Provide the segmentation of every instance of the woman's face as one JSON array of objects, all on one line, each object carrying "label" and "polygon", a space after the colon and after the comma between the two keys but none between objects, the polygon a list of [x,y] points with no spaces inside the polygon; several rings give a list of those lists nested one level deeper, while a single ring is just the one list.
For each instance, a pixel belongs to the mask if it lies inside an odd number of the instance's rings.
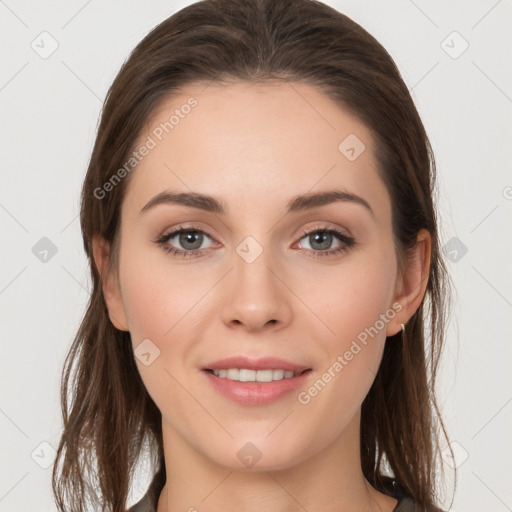
[{"label": "woman's face", "polygon": [[[180,442],[212,461],[233,468],[251,467],[250,459],[260,468],[286,468],[321,452],[338,439],[358,433],[359,409],[377,373],[386,338],[400,330],[398,292],[397,265],[391,227],[391,202],[377,171],[373,140],[365,126],[311,86],[302,83],[254,85],[239,83],[227,86],[190,86],[160,106],[136,144],[139,162],[132,173],[122,209],[119,269],[119,296],[114,293],[108,299],[110,315],[115,325],[130,331],[138,368],[148,391],[162,413],[164,430],[176,446]],[[239,382],[213,374],[204,369],[251,368],[250,362],[262,369],[261,358],[277,358],[306,371],[302,376],[268,383]],[[218,360],[240,355],[252,360],[214,364]],[[283,372],[259,372],[260,379],[279,378]],[[182,194],[183,202],[166,201],[163,194]],[[316,194],[336,192],[348,194],[310,200]],[[259,373],[243,371],[238,376],[251,379]],[[271,369],[280,370],[286,363],[270,362]],[[187,234],[168,234],[182,228],[192,231]],[[203,194],[214,199],[196,199]]]}]

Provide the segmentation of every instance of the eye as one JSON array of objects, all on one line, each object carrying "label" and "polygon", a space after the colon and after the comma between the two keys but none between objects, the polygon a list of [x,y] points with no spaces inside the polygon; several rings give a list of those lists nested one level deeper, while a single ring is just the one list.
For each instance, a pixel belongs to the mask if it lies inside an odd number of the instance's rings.
[{"label": "eye", "polygon": [[[355,239],[351,236],[345,234],[338,229],[327,226],[317,226],[305,231],[303,236],[299,241],[305,240],[305,244],[300,243],[300,247],[310,250],[312,256],[326,256],[340,253],[348,250],[355,245]],[[338,244],[333,249],[332,244],[337,242]]]},{"label": "eye", "polygon": [[156,242],[159,245],[167,252],[177,256],[186,257],[195,256],[203,254],[203,250],[211,247],[211,245],[203,245],[208,242],[208,240],[212,241],[212,238],[204,231],[198,228],[192,227],[186,227],[180,226],[179,228],[172,231],[161,236]]},{"label": "eye", "polygon": [[[200,256],[206,252],[206,250],[215,246],[213,239],[208,233],[201,229],[191,226],[186,227],[182,226],[165,234],[155,241],[166,252],[178,257],[191,257]],[[309,256],[318,257],[339,254],[352,248],[356,243],[354,238],[333,227],[325,226],[316,226],[303,232],[303,236],[299,239],[299,248],[308,250]],[[333,249],[332,244],[338,243]]]}]

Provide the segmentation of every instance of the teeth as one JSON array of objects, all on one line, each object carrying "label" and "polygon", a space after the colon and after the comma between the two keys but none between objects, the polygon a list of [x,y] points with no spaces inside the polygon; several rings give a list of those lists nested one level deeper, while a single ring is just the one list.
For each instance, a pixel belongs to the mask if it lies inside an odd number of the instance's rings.
[{"label": "teeth", "polygon": [[300,375],[301,372],[294,372],[281,369],[256,370],[231,368],[233,369],[225,369],[213,370],[213,374],[221,378],[226,378],[232,380],[244,382],[268,382],[291,378]]}]

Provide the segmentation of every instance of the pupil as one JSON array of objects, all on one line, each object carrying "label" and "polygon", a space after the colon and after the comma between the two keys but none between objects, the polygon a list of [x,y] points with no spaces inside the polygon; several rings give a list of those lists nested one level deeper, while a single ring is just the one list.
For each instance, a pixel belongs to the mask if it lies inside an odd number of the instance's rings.
[{"label": "pupil", "polygon": [[321,250],[323,249],[327,249],[331,246],[332,236],[329,232],[317,232],[317,233],[310,235],[310,244],[312,248],[316,247],[313,245],[317,243],[320,244],[316,248]]},{"label": "pupil", "polygon": [[[184,248],[189,249],[196,249],[200,247],[202,243],[202,234],[195,232],[189,232],[187,233],[182,233],[180,236],[180,243]],[[187,244],[192,244],[188,246]]]}]

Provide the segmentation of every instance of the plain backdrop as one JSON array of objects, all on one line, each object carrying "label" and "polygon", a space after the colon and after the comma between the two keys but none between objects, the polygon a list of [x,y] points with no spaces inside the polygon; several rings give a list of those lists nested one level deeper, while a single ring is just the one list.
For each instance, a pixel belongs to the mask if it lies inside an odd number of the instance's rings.
[{"label": "plain backdrop", "polygon": [[[1,232],[0,288],[1,335],[0,382],[0,512],[55,511],[50,484],[52,458],[61,432],[59,385],[63,362],[85,308],[91,286],[78,221],[79,194],[106,91],[129,52],[157,24],[190,2],[164,1],[79,0],[55,1],[0,0],[0,84],[1,154],[0,220]],[[512,509],[511,461],[512,391],[511,380],[512,246],[511,235],[512,197],[511,149],[512,75],[511,65],[511,0],[452,1],[402,0],[348,0],[326,2],[360,23],[384,45],[394,59],[410,89],[434,148],[438,169],[441,234],[456,292],[440,378],[439,397],[456,456],[449,464],[458,466],[458,483],[452,512],[504,512]],[[148,480],[142,467],[132,502],[144,493]]]}]

